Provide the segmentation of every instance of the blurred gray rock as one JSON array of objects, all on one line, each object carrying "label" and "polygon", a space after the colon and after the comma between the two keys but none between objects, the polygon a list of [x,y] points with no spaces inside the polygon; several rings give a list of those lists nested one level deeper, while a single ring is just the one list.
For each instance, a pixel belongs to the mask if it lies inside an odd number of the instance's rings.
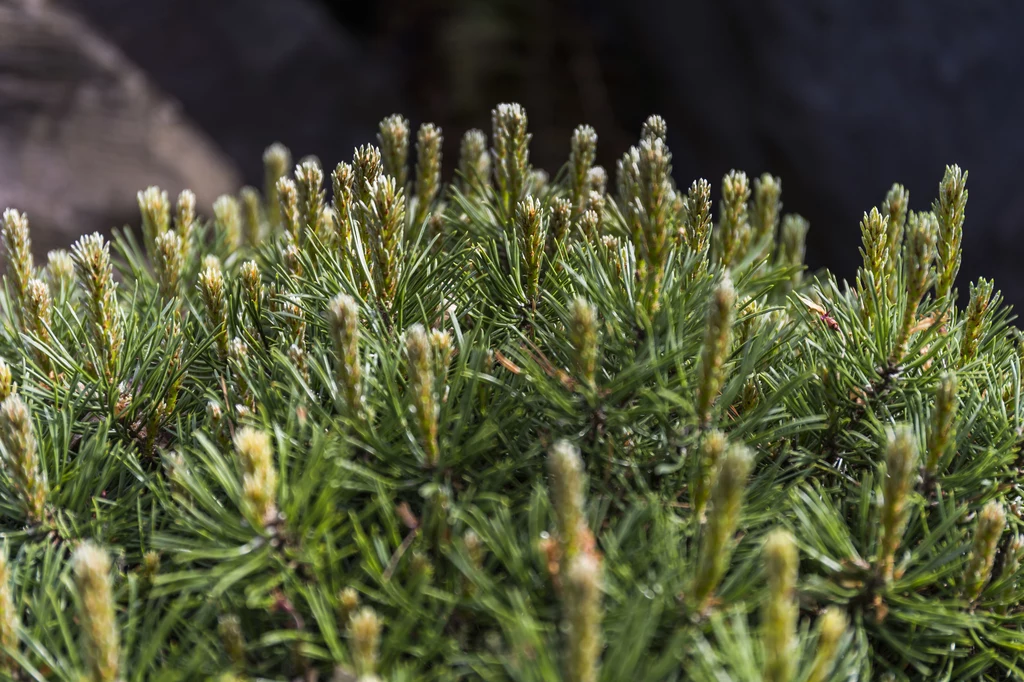
[{"label": "blurred gray rock", "polygon": [[6,0],[0,4],[0,208],[11,205],[29,213],[36,252],[67,245],[81,233],[137,221],[136,191],[154,183],[175,194],[186,186],[195,189],[202,205],[208,206],[218,194],[236,191],[240,178],[232,162],[182,114],[175,102],[160,92],[119,50],[65,6],[46,0]]}]

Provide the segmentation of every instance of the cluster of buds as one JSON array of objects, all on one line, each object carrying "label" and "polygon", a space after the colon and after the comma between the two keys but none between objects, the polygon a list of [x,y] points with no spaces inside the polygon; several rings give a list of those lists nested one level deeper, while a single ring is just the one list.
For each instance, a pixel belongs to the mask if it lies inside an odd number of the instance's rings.
[{"label": "cluster of buds", "polygon": [[263,529],[275,519],[277,513],[276,502],[277,477],[269,435],[263,432],[250,427],[243,427],[234,434],[234,447],[242,473],[243,506],[251,522],[257,529]]},{"label": "cluster of buds", "polygon": [[[362,278],[360,292],[365,296],[370,295],[370,285],[378,276],[376,265],[378,238],[371,229],[372,211],[372,195],[379,179],[383,177],[383,164],[380,149],[371,145],[364,145],[355,149],[352,162],[352,174],[353,194],[352,209],[355,213],[353,224],[357,229],[356,236],[366,257],[366,266],[370,278]],[[378,303],[381,295],[377,293]]]},{"label": "cluster of buds", "polygon": [[4,651],[15,651],[18,645],[18,631],[19,620],[12,592],[12,579],[6,544],[0,547],[0,674],[11,675],[15,670],[15,661],[8,656]]},{"label": "cluster of buds", "polygon": [[927,455],[924,471],[925,481],[932,482],[938,473],[940,464],[948,452],[950,445],[956,437],[956,418],[958,406],[957,396],[958,386],[958,380],[956,374],[951,372],[945,372],[941,375],[935,396],[934,407],[927,439]]},{"label": "cluster of buds", "polygon": [[596,159],[597,134],[591,126],[581,125],[574,130],[571,140],[569,163],[569,175],[568,180],[573,217],[580,216],[587,207],[586,205],[590,192],[590,185],[589,172]]},{"label": "cluster of buds", "polygon": [[590,302],[581,297],[577,297],[571,302],[570,311],[569,339],[572,350],[572,363],[575,376],[591,391],[596,390],[596,377],[599,351],[598,338],[597,310]]},{"label": "cluster of buds", "polygon": [[700,547],[696,572],[689,595],[692,607],[698,612],[703,612],[729,566],[733,549],[733,539],[740,517],[743,496],[752,463],[752,453],[744,446],[736,444],[730,446],[720,460],[711,495],[711,506],[708,512],[706,525]]},{"label": "cluster of buds", "polygon": [[663,117],[659,115],[650,115],[641,126],[641,140],[652,139],[658,139],[667,140],[667,124]]},{"label": "cluster of buds", "polygon": [[4,467],[9,478],[22,510],[30,524],[40,524],[45,518],[45,506],[48,494],[48,487],[46,477],[40,461],[30,415],[27,408],[19,395],[13,392],[0,405],[0,444],[3,448]]},{"label": "cluster of buds", "polygon": [[909,211],[909,192],[901,185],[897,183],[891,187],[885,198],[883,205],[883,212],[887,220],[887,233],[886,246],[889,256],[886,262],[885,279],[887,283],[887,297],[891,301],[896,299],[898,283],[897,268],[900,261],[898,257],[903,244],[905,228]]},{"label": "cluster of buds", "polygon": [[961,347],[960,365],[964,365],[975,359],[983,336],[989,327],[991,309],[998,307],[1000,295],[993,296],[994,286],[992,281],[980,278],[977,283],[970,285],[970,300],[967,308]]},{"label": "cluster of buds", "polygon": [[170,205],[167,193],[156,186],[151,186],[146,189],[137,193],[137,199],[142,221],[141,229],[147,254],[154,254],[155,238],[170,229]]},{"label": "cluster of buds", "polygon": [[523,261],[523,288],[528,302],[535,310],[540,292],[540,277],[545,248],[545,229],[541,201],[529,195],[517,204],[515,211],[515,219],[516,235]]},{"label": "cluster of buds", "polygon": [[491,166],[491,157],[487,147],[487,141],[485,133],[478,129],[472,129],[465,132],[461,141],[458,169],[459,189],[469,198],[482,198],[485,194],[490,182]]},{"label": "cluster of buds", "polygon": [[360,334],[358,305],[351,296],[341,294],[330,301],[327,312],[330,333],[336,356],[335,373],[342,401],[350,417],[356,417],[362,414],[363,400],[361,381],[361,369],[359,355],[359,340]]},{"label": "cluster of buds", "polygon": [[601,641],[601,603],[602,577],[601,559],[585,517],[585,480],[584,467],[578,449],[567,440],[560,440],[551,447],[548,456],[548,466],[551,479],[551,493],[557,526],[558,558],[558,574],[561,580],[561,596],[567,636],[566,679],[576,682],[597,682]]},{"label": "cluster of buds", "polygon": [[280,302],[279,314],[282,324],[288,331],[285,341],[287,345],[287,353],[291,362],[299,371],[302,376],[308,379],[308,368],[305,347],[306,321],[301,298],[295,294],[285,294]]},{"label": "cluster of buds", "polygon": [[79,608],[78,615],[83,634],[82,656],[86,663],[91,682],[115,682],[119,680],[120,656],[119,632],[115,615],[115,608],[112,591],[111,564],[110,558],[106,551],[89,541],[81,544],[71,557],[75,583],[79,594]]},{"label": "cluster of buds", "polygon": [[52,316],[52,301],[49,287],[40,279],[34,278],[29,280],[23,305],[23,318],[22,323],[23,331],[34,336],[39,345],[34,349],[40,366],[46,369],[49,365],[49,360],[44,349],[50,342],[50,328]]},{"label": "cluster of buds", "polygon": [[438,438],[438,424],[440,408],[436,386],[434,352],[429,335],[422,325],[416,323],[406,333],[406,345],[405,352],[408,376],[409,411],[414,421],[420,444],[424,452],[424,465],[430,469],[439,465],[440,453]]},{"label": "cluster of buds", "polygon": [[585,481],[584,466],[578,449],[567,440],[559,440],[549,449],[547,462],[551,480],[551,495],[557,523],[557,535],[559,554],[563,561],[572,558],[581,552],[591,551],[594,542],[585,518],[585,499],[584,495]]},{"label": "cluster of buds", "polygon": [[240,196],[242,208],[242,217],[245,243],[251,247],[256,247],[260,244],[262,221],[262,198],[257,189],[251,186],[245,186],[240,191]]},{"label": "cluster of buds", "polygon": [[429,336],[434,366],[435,386],[435,392],[443,403],[447,398],[447,377],[455,351],[451,334],[447,330],[432,329]]},{"label": "cluster of buds", "polygon": [[797,624],[799,609],[796,597],[799,558],[795,540],[790,532],[783,530],[774,530],[765,539],[763,550],[768,591],[767,598],[763,604],[761,629],[765,655],[763,679],[767,682],[788,682],[792,680],[797,658]]},{"label": "cluster of buds", "polygon": [[701,354],[697,391],[697,416],[701,425],[706,426],[710,423],[712,407],[721,388],[724,378],[723,366],[730,351],[736,294],[730,278],[727,273],[714,291],[707,317],[707,324]]},{"label": "cluster of buds", "polygon": [[606,192],[608,176],[606,170],[601,166],[594,166],[589,169],[587,176],[588,185],[590,190],[588,197],[588,208],[592,210],[596,210],[603,207]]},{"label": "cluster of buds", "polygon": [[181,279],[185,264],[183,243],[178,233],[168,230],[156,237],[154,245],[153,266],[155,275],[161,296],[167,299],[176,297],[180,289]]},{"label": "cluster of buds", "polygon": [[554,200],[551,206],[551,212],[549,222],[548,239],[546,247],[546,253],[549,260],[554,258],[558,250],[566,241],[572,225],[572,206],[571,199],[563,197]]},{"label": "cluster of buds", "polygon": [[295,168],[295,179],[299,205],[300,237],[294,243],[301,244],[302,235],[308,230],[320,239],[324,239],[324,203],[325,193],[323,187],[324,176],[320,163],[313,159],[306,159]]},{"label": "cluster of buds", "polygon": [[691,502],[695,517],[703,523],[709,497],[715,482],[721,459],[727,449],[728,443],[725,434],[717,430],[712,430],[705,433],[700,444],[695,473],[691,487],[693,491]]},{"label": "cluster of buds", "polygon": [[886,469],[881,507],[881,535],[880,546],[877,563],[880,576],[886,583],[893,579],[896,553],[901,542],[909,514],[908,499],[915,482],[917,471],[918,451],[914,436],[909,427],[901,426],[889,434],[885,455]]},{"label": "cluster of buds", "polygon": [[258,324],[265,294],[265,288],[262,282],[262,276],[258,264],[251,259],[242,263],[239,269],[244,305],[251,310],[252,314],[256,316],[253,322]]},{"label": "cluster of buds", "polygon": [[290,177],[283,176],[277,181],[275,194],[278,200],[280,215],[289,245],[296,246],[301,243],[302,233],[302,216],[300,212],[298,190],[296,183]]},{"label": "cluster of buds", "polygon": [[833,606],[826,609],[820,620],[816,652],[809,672],[806,678],[807,682],[825,682],[830,679],[834,668],[841,640],[846,632],[848,625],[848,619],[845,613],[838,607]]},{"label": "cluster of buds", "polygon": [[[798,214],[787,214],[782,221],[780,235],[780,243],[777,255],[780,266],[799,268],[794,273],[790,284],[790,288],[794,287],[799,284],[802,278],[802,273],[799,269],[803,266],[806,248],[806,236],[809,229],[809,224],[807,220]],[[895,259],[891,259],[887,262],[895,264]]]},{"label": "cluster of buds", "polygon": [[339,162],[332,174],[332,218],[334,229],[333,240],[341,263],[345,263],[348,259],[351,246],[351,233],[352,229],[351,220],[354,207],[354,172],[351,164],[344,162]]},{"label": "cluster of buds", "polygon": [[235,197],[228,195],[222,195],[213,203],[215,233],[219,241],[231,249],[235,249],[241,244],[242,226],[241,209],[238,201]]},{"label": "cluster of buds", "polygon": [[781,197],[782,186],[780,178],[765,173],[753,181],[753,211],[751,215],[752,231],[752,241],[757,244],[763,244],[762,249],[769,250],[774,246],[782,208]]},{"label": "cluster of buds", "polygon": [[751,238],[751,227],[748,215],[748,205],[751,194],[749,182],[745,173],[733,169],[723,179],[719,223],[715,231],[717,260],[726,268],[735,264],[743,255]]},{"label": "cluster of buds", "polygon": [[706,258],[711,236],[711,187],[709,182],[704,179],[694,181],[688,191],[683,207],[682,228],[682,239],[691,253],[698,254],[702,259]]},{"label": "cluster of buds", "polygon": [[190,190],[186,189],[179,193],[176,205],[174,228],[181,239],[186,254],[188,255],[196,220],[196,195]]},{"label": "cluster of buds", "polygon": [[669,238],[676,207],[676,194],[671,177],[671,154],[662,137],[649,137],[641,140],[638,146],[631,148],[618,163],[618,188],[622,211],[637,251],[638,267],[645,279],[646,293],[649,309],[656,311],[671,242]]},{"label": "cluster of buds", "polygon": [[1006,515],[1003,506],[997,502],[991,501],[985,505],[979,513],[971,550],[965,572],[964,595],[971,602],[976,601],[989,581],[991,577],[999,542],[1006,524]]},{"label": "cluster of buds", "polygon": [[905,271],[906,302],[903,313],[902,321],[891,359],[892,364],[900,363],[905,354],[910,337],[917,323],[917,310],[934,277],[933,265],[935,254],[937,223],[934,213],[911,212],[909,216],[906,229],[907,237],[904,264]]},{"label": "cluster of buds", "polygon": [[607,171],[601,166],[597,165],[590,168],[588,172],[588,183],[590,191],[589,203],[593,209],[594,196],[596,195],[603,198],[606,192],[608,178]]},{"label": "cluster of buds", "polygon": [[372,258],[372,272],[375,291],[378,303],[385,312],[390,312],[394,305],[403,262],[402,252],[406,219],[406,198],[403,190],[397,187],[395,178],[379,174],[369,190],[368,203],[363,204],[362,221],[368,240],[363,243],[369,245]]},{"label": "cluster of buds", "polygon": [[407,181],[407,165],[410,137],[410,125],[408,120],[399,114],[394,114],[383,119],[379,124],[378,141],[381,154],[382,166],[382,172],[395,178],[398,186],[405,188]]},{"label": "cluster of buds", "polygon": [[891,261],[896,255],[888,250],[888,217],[879,212],[877,208],[872,208],[871,213],[865,213],[861,221],[862,247],[860,251],[864,263],[857,276],[859,293],[864,306],[864,310],[870,318],[877,318],[884,309],[884,303],[887,296],[885,285],[885,277]]},{"label": "cluster of buds", "polygon": [[48,252],[47,257],[46,277],[50,290],[52,298],[60,302],[64,301],[71,295],[74,283],[74,263],[70,253],[62,248]]},{"label": "cluster of buds", "polygon": [[99,352],[107,374],[112,375],[117,365],[119,353],[123,342],[122,321],[116,297],[116,285],[114,281],[108,242],[98,233],[81,237],[72,248],[72,255],[78,279],[85,292],[85,304],[87,309],[90,329],[95,347]]},{"label": "cluster of buds", "polygon": [[198,286],[204,305],[208,324],[213,333],[218,356],[222,359],[226,358],[228,354],[228,316],[227,301],[224,278],[219,263],[209,262],[199,274],[198,281]]},{"label": "cluster of buds", "polygon": [[160,572],[161,564],[161,557],[159,553],[153,550],[144,552],[141,564],[138,569],[138,574],[142,579],[145,584],[151,587]]},{"label": "cluster of buds", "polygon": [[8,273],[13,285],[13,301],[17,314],[21,315],[29,281],[34,277],[34,266],[32,254],[28,217],[14,209],[5,209],[3,216],[3,224],[0,233],[7,256],[8,262]]},{"label": "cluster of buds", "polygon": [[13,380],[13,376],[11,372],[10,367],[4,358],[0,358],[0,402],[4,401],[17,390],[17,385]]},{"label": "cluster of buds", "polygon": [[285,177],[292,165],[292,158],[290,150],[280,143],[274,143],[265,150],[263,159],[265,178],[264,191],[266,203],[265,209],[268,221],[272,228],[279,227],[282,223],[282,219],[280,199],[278,192],[278,182]]},{"label": "cluster of buds", "polygon": [[568,649],[566,679],[570,682],[597,682],[599,675],[599,661],[602,644],[600,623],[602,615],[601,596],[603,582],[600,558],[593,553],[580,553],[568,562],[564,573],[563,592]]},{"label": "cluster of buds", "polygon": [[416,209],[413,222],[416,226],[422,225],[430,214],[434,202],[439,193],[441,184],[441,170],[443,137],[440,128],[430,123],[425,123],[418,129],[416,150],[417,154],[415,190],[416,196]]},{"label": "cluster of buds", "polygon": [[359,611],[355,613],[350,617],[348,626],[351,654],[357,676],[356,682],[379,682],[380,678],[376,675],[382,627],[381,620],[371,607],[364,607]]},{"label": "cluster of buds", "polygon": [[492,112],[492,138],[496,186],[499,200],[505,216],[510,216],[521,199],[528,190],[531,173],[529,161],[529,144],[532,136],[527,132],[528,119],[525,110],[518,104],[499,104]]},{"label": "cluster of buds", "polygon": [[355,614],[360,604],[360,599],[359,594],[353,587],[346,587],[340,591],[337,597],[337,612],[340,623],[347,624],[351,616]]},{"label": "cluster of buds", "polygon": [[602,236],[601,233],[600,216],[599,212],[594,210],[588,209],[579,217],[577,224],[580,235],[590,244],[598,244]]},{"label": "cluster of buds", "polygon": [[[145,192],[139,192],[139,203],[142,216],[143,231],[161,296],[167,299],[174,299],[178,294],[190,251],[189,247],[195,220],[195,195],[187,189],[179,195],[175,213],[174,230],[170,226],[170,212],[166,193],[152,186]],[[221,197],[214,207],[221,233],[228,229],[224,224],[231,221],[232,208],[230,204],[234,202],[234,212],[237,219],[237,203],[232,197]]]},{"label": "cluster of buds", "polygon": [[217,630],[223,649],[234,666],[240,668],[245,665],[246,643],[241,627],[240,619],[235,614],[225,614],[218,618]]},{"label": "cluster of buds", "polygon": [[298,279],[304,274],[303,265],[302,252],[299,246],[294,243],[286,243],[282,250],[282,257],[287,271],[292,278]]},{"label": "cluster of buds", "polygon": [[383,162],[380,150],[372,145],[363,145],[354,150],[352,163],[353,173],[353,184],[355,195],[355,205],[365,204],[369,202],[372,188],[383,173]]},{"label": "cluster of buds", "polygon": [[933,205],[933,211],[938,227],[936,292],[939,298],[946,298],[951,294],[954,282],[961,263],[961,247],[966,204],[968,199],[968,192],[966,188],[968,173],[955,165],[947,167],[939,188],[939,196]]}]

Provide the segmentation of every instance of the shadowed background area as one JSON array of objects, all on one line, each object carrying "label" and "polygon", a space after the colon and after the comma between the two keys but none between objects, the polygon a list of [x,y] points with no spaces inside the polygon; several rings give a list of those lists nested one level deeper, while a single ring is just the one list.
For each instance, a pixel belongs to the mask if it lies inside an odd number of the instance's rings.
[{"label": "shadowed background area", "polygon": [[519,101],[529,112],[533,163],[554,173],[567,156],[570,132],[577,123],[590,122],[599,133],[599,163],[612,170],[650,112],[666,117],[677,181],[706,176],[715,186],[730,168],[782,176],[784,208],[811,220],[808,261],[851,279],[859,259],[859,219],[897,180],[908,186],[914,210],[929,208],[946,163],[957,163],[971,172],[960,289],[979,276],[994,277],[1012,304],[1024,304],[1024,281],[1016,265],[1024,216],[1024,136],[1019,134],[1024,109],[1024,42],[1018,40],[1024,5],[991,0],[963,4],[949,0],[738,2],[679,3],[668,0],[399,0],[377,3],[317,0],[4,0],[0,2],[0,204],[22,207],[32,218],[38,251],[66,244],[78,233],[136,221],[134,192],[153,183],[173,192],[191,186],[207,206],[219,193],[262,182],[261,155],[266,144],[280,139],[299,157],[316,153],[327,165],[350,157],[353,145],[374,140],[378,120],[395,111],[443,126],[446,176],[451,173],[460,136],[469,127],[489,128],[489,109],[499,101]]}]

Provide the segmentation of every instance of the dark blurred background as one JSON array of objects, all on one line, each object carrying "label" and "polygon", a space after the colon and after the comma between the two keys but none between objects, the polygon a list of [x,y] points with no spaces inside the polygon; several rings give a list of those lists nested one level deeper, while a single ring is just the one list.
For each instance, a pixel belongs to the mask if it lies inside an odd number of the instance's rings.
[{"label": "dark blurred background", "polygon": [[208,205],[219,193],[262,182],[261,152],[274,139],[291,146],[296,158],[315,153],[328,165],[350,156],[353,145],[374,140],[378,120],[394,111],[444,127],[446,173],[450,175],[462,132],[469,127],[489,128],[489,110],[500,101],[519,101],[529,112],[534,163],[554,173],[567,156],[569,134],[576,123],[590,122],[599,132],[600,163],[611,170],[650,112],[666,117],[678,182],[706,176],[715,184],[732,167],[782,176],[784,207],[810,219],[809,262],[851,278],[858,262],[859,219],[898,179],[910,189],[913,209],[929,208],[946,163],[957,163],[971,172],[960,291],[979,276],[993,277],[1013,304],[1024,304],[1024,278],[1016,267],[1024,222],[1024,3],[1007,0],[771,0],[767,2],[643,0],[143,0],[0,0],[0,203],[29,211],[39,251],[65,244],[80,232],[135,221],[134,191],[155,183],[173,192],[190,185]]}]

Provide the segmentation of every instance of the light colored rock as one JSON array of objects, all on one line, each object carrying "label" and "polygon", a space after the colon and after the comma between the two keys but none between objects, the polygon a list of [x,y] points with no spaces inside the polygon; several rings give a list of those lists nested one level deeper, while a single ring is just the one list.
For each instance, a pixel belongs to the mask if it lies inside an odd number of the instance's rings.
[{"label": "light colored rock", "polygon": [[13,206],[29,214],[37,253],[68,244],[79,234],[138,222],[135,191],[155,183],[174,196],[186,186],[196,191],[201,207],[208,207],[219,194],[236,191],[240,180],[235,168],[214,145],[184,117],[173,101],[147,82],[145,75],[79,17],[51,0],[8,0],[0,5],[0,208]]}]

